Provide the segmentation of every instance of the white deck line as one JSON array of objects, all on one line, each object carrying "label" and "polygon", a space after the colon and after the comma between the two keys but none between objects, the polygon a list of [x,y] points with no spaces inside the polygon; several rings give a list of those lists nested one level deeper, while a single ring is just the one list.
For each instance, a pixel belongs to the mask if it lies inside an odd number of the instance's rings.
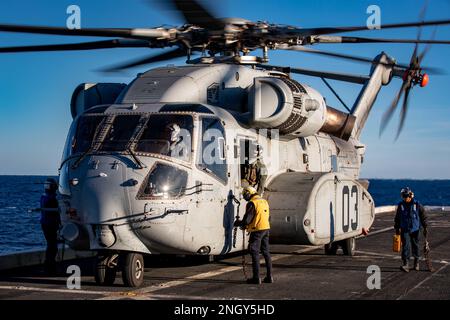
[{"label": "white deck line", "polygon": [[[170,281],[163,283],[142,288],[129,292],[136,295],[138,299],[144,295],[150,294],[163,289],[170,288],[182,285],[199,280],[205,279],[231,272],[242,270],[242,266],[235,266],[231,267],[228,267],[217,270],[191,276],[186,278],[182,280],[176,280]],[[272,256],[272,261],[277,261],[284,258],[289,257],[291,254],[295,253],[295,254],[308,252],[316,250],[321,247],[314,247],[316,246],[302,249],[295,251],[290,254],[281,254]],[[117,299],[117,295],[113,294],[108,294],[105,298],[100,298],[97,300],[112,300]]]}]

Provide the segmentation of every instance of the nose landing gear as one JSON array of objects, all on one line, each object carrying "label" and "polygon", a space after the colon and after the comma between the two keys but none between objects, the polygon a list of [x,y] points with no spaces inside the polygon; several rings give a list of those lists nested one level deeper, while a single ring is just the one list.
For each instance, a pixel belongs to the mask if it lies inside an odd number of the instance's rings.
[{"label": "nose landing gear", "polygon": [[119,261],[119,254],[103,254],[99,253],[96,258],[94,272],[95,280],[98,285],[102,285],[111,286],[114,284],[116,278],[118,259]]},{"label": "nose landing gear", "polygon": [[138,287],[142,285],[144,277],[144,260],[142,254],[136,253],[126,253],[121,257],[123,258],[122,265],[122,278],[125,286],[132,287]]},{"label": "nose landing gear", "polygon": [[96,283],[100,285],[112,286],[115,281],[118,269],[122,272],[122,277],[124,285],[128,287],[138,287],[142,285],[144,278],[144,262],[143,255],[139,253],[130,253],[108,254],[99,253],[95,262],[94,274]]}]

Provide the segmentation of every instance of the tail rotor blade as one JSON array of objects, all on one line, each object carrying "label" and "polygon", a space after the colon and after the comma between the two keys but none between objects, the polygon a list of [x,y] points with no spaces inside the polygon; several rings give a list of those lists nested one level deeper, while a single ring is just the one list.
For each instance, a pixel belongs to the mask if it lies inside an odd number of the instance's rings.
[{"label": "tail rotor blade", "polygon": [[[424,58],[427,54],[431,48],[432,44],[430,42],[425,48],[423,52],[419,55],[418,60],[420,66]],[[436,35],[437,31],[437,29],[436,27],[433,31],[431,38],[434,39]]]},{"label": "tail rotor blade", "polygon": [[394,99],[389,108],[384,114],[382,118],[379,135],[381,136],[384,131],[386,128],[393,115],[398,104],[407,86],[407,81],[403,82],[403,83],[401,88]]},{"label": "tail rotor blade", "polygon": [[[415,47],[411,60],[410,65],[413,66],[417,66],[415,65],[420,63],[419,62],[417,58],[418,53],[419,43],[416,43]],[[424,22],[425,17],[429,2],[429,0],[425,0],[424,4],[419,15],[419,20],[422,22]],[[420,41],[422,33],[422,27],[420,26],[418,27],[417,40]]]},{"label": "tail rotor blade", "polygon": [[408,109],[408,103],[411,86],[408,86],[405,91],[405,96],[404,98],[400,116],[400,121],[396,137],[395,141],[396,139],[397,141],[403,129],[406,118],[407,113]]}]

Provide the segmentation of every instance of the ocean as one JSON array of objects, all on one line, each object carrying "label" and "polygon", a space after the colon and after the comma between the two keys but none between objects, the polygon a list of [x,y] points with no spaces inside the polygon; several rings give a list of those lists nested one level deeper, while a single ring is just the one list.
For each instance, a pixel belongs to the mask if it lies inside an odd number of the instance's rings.
[{"label": "ocean", "polygon": [[[39,202],[46,176],[0,176],[0,254],[15,252],[19,251],[43,248],[45,245],[45,240],[42,234],[39,222],[40,213],[29,213],[28,210],[39,206]],[[387,180],[369,179],[370,182],[369,191],[373,197],[377,206],[391,205],[396,204],[399,200],[399,193],[402,187],[409,186],[415,193],[416,197],[423,205],[440,206],[450,206],[450,180]]]}]

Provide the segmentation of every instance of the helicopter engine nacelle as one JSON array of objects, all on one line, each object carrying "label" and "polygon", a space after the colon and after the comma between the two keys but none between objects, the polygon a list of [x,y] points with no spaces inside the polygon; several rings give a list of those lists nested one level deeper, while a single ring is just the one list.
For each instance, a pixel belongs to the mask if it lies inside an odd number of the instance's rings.
[{"label": "helicopter engine nacelle", "polygon": [[315,90],[288,78],[260,77],[254,79],[254,84],[249,95],[250,122],[252,126],[257,128],[278,129],[281,135],[289,135],[303,137],[309,136],[318,133],[326,121],[326,104],[322,96]]},{"label": "helicopter engine nacelle", "polygon": [[98,105],[113,104],[117,98],[126,86],[126,84],[116,83],[101,83],[93,84],[83,83],[78,86],[75,90],[72,96],[71,103],[71,113],[73,118],[74,118],[90,108]]}]

